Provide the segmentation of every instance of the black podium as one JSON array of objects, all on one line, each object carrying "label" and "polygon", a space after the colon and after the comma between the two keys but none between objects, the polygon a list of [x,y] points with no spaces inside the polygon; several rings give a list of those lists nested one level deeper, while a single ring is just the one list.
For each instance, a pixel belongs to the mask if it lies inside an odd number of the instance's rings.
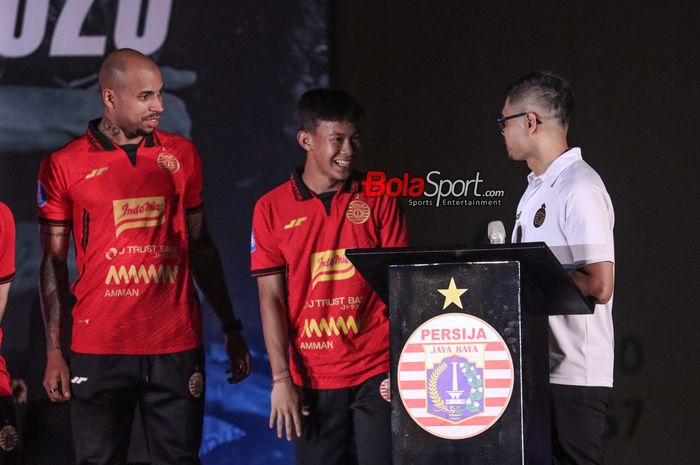
[{"label": "black podium", "polygon": [[476,248],[427,248],[355,249],[346,251],[346,255],[389,307],[391,320],[391,347],[392,441],[394,465],[421,464],[514,464],[539,465],[551,463],[550,416],[548,380],[548,315],[593,313],[593,305],[584,298],[567,273],[544,243],[530,243]]}]

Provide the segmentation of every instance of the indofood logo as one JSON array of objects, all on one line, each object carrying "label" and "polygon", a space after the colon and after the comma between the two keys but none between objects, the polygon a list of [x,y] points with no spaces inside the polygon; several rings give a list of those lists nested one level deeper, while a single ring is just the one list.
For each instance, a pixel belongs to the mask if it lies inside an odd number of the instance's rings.
[{"label": "indofood logo", "polygon": [[165,200],[161,195],[156,197],[149,197],[114,200],[113,203],[114,216],[116,231],[116,236],[129,229],[153,227],[159,226],[163,224],[165,219]]},{"label": "indofood logo", "polygon": [[453,179],[443,176],[440,171],[432,170],[425,177],[413,176],[408,172],[404,172],[401,177],[388,177],[384,171],[368,171],[366,177],[362,182],[364,193],[367,197],[378,197],[384,195],[391,197],[409,197],[408,206],[432,206],[436,207],[447,206],[500,206],[505,193],[503,190],[486,189],[483,184],[485,180],[481,178],[481,174],[478,170],[471,178],[461,179]]},{"label": "indofood logo", "polygon": [[312,286],[313,289],[318,283],[326,281],[334,281],[348,279],[355,275],[355,269],[353,264],[345,257],[345,249],[339,249],[335,250],[330,250],[314,253],[311,256],[310,262]]},{"label": "indofood logo", "polygon": [[475,316],[459,313],[446,313],[433,318],[418,327],[405,344],[399,359],[398,380],[400,397],[405,408],[414,421],[428,433],[442,438],[457,440],[477,436],[490,428],[501,416],[509,403],[513,389],[514,375],[513,363],[508,348],[498,332],[487,323]]}]

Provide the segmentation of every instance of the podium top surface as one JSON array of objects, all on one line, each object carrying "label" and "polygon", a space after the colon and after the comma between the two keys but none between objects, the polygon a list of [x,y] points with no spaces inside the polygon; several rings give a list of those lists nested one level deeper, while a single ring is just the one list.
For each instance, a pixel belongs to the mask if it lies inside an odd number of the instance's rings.
[{"label": "podium top surface", "polygon": [[346,256],[375,290],[381,299],[388,303],[389,288],[387,271],[389,266],[398,265],[457,263],[474,263],[515,261],[520,263],[522,275],[533,278],[528,282],[533,282],[547,298],[546,307],[547,313],[551,315],[562,314],[589,314],[593,312],[594,303],[584,297],[567,272],[563,268],[546,244],[542,242],[528,243],[491,245],[478,247],[416,247],[394,248],[350,249],[346,251]]}]

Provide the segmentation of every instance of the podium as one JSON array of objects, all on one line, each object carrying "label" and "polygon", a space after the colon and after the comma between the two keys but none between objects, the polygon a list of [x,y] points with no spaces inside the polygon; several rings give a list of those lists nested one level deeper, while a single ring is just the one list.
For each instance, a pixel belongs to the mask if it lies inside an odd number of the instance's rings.
[{"label": "podium", "polygon": [[390,312],[392,443],[394,465],[443,464],[457,465],[496,464],[542,465],[551,463],[548,340],[548,315],[591,314],[595,305],[585,299],[567,273],[544,243],[496,245],[477,248],[416,248],[354,249],[346,251],[346,256],[386,303]]}]

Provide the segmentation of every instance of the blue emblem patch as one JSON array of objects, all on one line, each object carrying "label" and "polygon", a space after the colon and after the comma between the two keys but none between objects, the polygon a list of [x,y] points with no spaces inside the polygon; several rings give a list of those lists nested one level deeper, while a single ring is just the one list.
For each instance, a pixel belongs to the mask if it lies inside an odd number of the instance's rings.
[{"label": "blue emblem patch", "polygon": [[254,235],[254,232],[251,232],[250,247],[250,252],[252,253],[256,251],[256,243]]},{"label": "blue emblem patch", "polygon": [[48,198],[45,188],[41,182],[42,181],[38,181],[37,184],[37,205],[41,208],[45,206],[47,202]]}]

